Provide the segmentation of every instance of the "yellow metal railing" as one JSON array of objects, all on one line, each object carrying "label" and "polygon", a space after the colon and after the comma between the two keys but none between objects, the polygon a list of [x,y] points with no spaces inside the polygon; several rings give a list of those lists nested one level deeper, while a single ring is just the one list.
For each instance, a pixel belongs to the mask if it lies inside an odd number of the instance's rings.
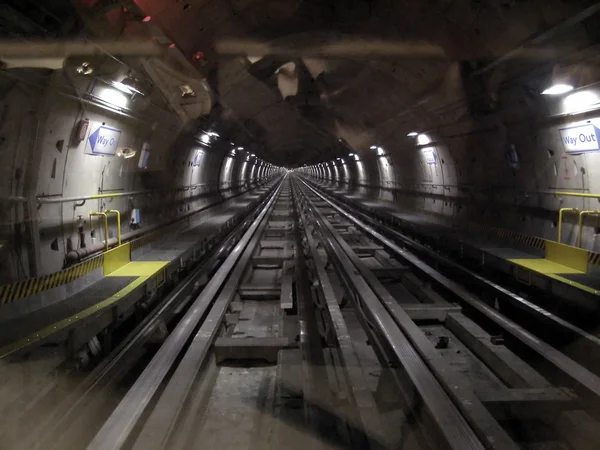
[{"label": "yellow metal railing", "polygon": [[[600,215],[600,210],[588,210],[580,211],[579,208],[562,208],[559,210],[558,233],[558,238],[557,242],[561,244],[562,235],[563,213],[568,212],[574,212],[578,213],[578,231],[577,246],[581,249],[582,241],[583,225],[584,215]],[[600,199],[600,194],[588,193],[568,192],[558,191],[553,193],[555,196],[567,196],[583,198],[589,198]]]},{"label": "yellow metal railing", "polygon": [[89,213],[90,219],[90,228],[91,232],[93,230],[92,223],[92,217],[95,216],[100,216],[104,218],[104,231],[105,245],[105,249],[107,252],[109,247],[108,238],[108,217],[106,213],[104,212],[91,212]]},{"label": "yellow metal railing", "polygon": [[116,214],[117,218],[117,232],[118,242],[118,246],[120,246],[122,241],[121,238],[121,216],[119,211],[117,210],[106,210],[105,212],[108,214]]},{"label": "yellow metal railing", "polygon": [[553,192],[554,195],[559,196],[570,196],[586,198],[593,198],[600,199],[600,194],[587,193],[567,192]]},{"label": "yellow metal railing", "polygon": [[587,215],[600,215],[600,210],[584,210],[579,213],[578,228],[578,234],[577,245],[580,249],[582,245],[583,224],[584,216]]},{"label": "yellow metal railing", "polygon": [[559,210],[558,231],[558,237],[557,242],[561,244],[562,235],[563,215],[566,212],[579,212],[579,208],[562,208]]}]

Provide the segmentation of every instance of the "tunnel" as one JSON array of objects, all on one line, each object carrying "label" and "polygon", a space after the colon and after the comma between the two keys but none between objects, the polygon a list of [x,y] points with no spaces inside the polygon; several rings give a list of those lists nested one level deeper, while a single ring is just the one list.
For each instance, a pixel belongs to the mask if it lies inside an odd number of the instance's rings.
[{"label": "tunnel", "polygon": [[0,432],[8,448],[228,448],[584,449],[600,449],[600,168],[599,2],[588,0],[46,0],[7,0],[0,4],[0,155],[5,163],[0,170],[0,371],[5,377],[0,408],[7,419]]}]

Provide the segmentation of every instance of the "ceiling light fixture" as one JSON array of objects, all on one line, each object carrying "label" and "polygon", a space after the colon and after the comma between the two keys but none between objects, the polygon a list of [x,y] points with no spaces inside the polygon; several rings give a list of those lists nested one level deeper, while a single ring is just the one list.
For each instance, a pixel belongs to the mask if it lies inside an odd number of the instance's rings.
[{"label": "ceiling light fixture", "polygon": [[113,81],[108,83],[113,87],[124,93],[129,94],[135,94],[146,95],[140,89],[137,80],[136,80],[130,76],[128,76],[119,81]]},{"label": "ceiling light fixture", "polygon": [[542,95],[559,95],[564,94],[573,90],[574,88],[572,85],[568,84],[554,84],[542,92]]},{"label": "ceiling light fixture", "polygon": [[76,68],[77,73],[81,75],[88,75],[92,74],[94,69],[93,68],[90,64],[89,62],[83,62],[80,66]]},{"label": "ceiling light fixture", "polygon": [[124,94],[117,90],[109,87],[101,88],[98,93],[98,97],[111,105],[123,108],[127,107],[128,102],[128,98]]},{"label": "ceiling light fixture", "polygon": [[132,94],[133,92],[130,88],[121,82],[114,81],[110,83],[113,87],[124,93],[128,94]]},{"label": "ceiling light fixture", "polygon": [[417,144],[420,145],[426,145],[431,143],[432,141],[432,140],[429,135],[425,134],[419,134],[417,138]]},{"label": "ceiling light fixture", "polygon": [[121,82],[122,84],[126,86],[134,93],[140,94],[141,95],[145,95],[145,92],[143,92],[139,85],[139,81],[134,78],[130,75],[124,78]]},{"label": "ceiling light fixture", "polygon": [[373,150],[377,149],[377,146],[374,145],[369,147],[371,148],[369,149]]},{"label": "ceiling light fixture", "polygon": [[184,98],[191,98],[196,97],[196,94],[192,87],[188,85],[180,85],[179,88],[181,92],[181,97]]},{"label": "ceiling light fixture", "polygon": [[122,147],[117,149],[116,155],[125,159],[129,159],[134,157],[136,154],[136,150],[133,149],[128,147]]},{"label": "ceiling light fixture", "polygon": [[409,137],[416,137],[420,134],[417,132],[416,132],[412,131],[414,132],[410,132],[406,135]]},{"label": "ceiling light fixture", "polygon": [[596,92],[589,90],[581,91],[570,94],[563,99],[563,112],[569,114],[573,114],[592,110],[598,108],[600,102],[600,98]]}]

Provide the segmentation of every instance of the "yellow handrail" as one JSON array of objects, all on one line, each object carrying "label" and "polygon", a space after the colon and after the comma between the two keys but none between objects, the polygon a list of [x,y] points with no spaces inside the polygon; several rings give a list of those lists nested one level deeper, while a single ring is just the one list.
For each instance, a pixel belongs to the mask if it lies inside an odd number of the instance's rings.
[{"label": "yellow handrail", "polygon": [[588,198],[593,198],[600,199],[600,194],[581,193],[573,192],[553,192],[554,195],[561,196],[570,196]]},{"label": "yellow handrail", "polygon": [[117,210],[108,210],[104,211],[108,214],[111,213],[113,213],[117,215],[117,228],[118,244],[120,247],[121,243],[121,216],[119,211]]},{"label": "yellow handrail", "polygon": [[104,212],[91,212],[89,213],[90,217],[90,229],[93,230],[92,225],[92,221],[91,217],[96,216],[100,216],[104,217],[104,228],[105,246],[105,250],[108,251],[109,244],[108,243],[108,217],[106,213]]},{"label": "yellow handrail", "polygon": [[581,247],[582,242],[583,224],[583,219],[585,215],[600,215],[600,210],[584,210],[579,213],[579,224],[577,245],[580,249]]},{"label": "yellow handrail", "polygon": [[562,233],[563,212],[579,212],[579,208],[562,208],[559,210],[558,231],[558,238],[557,242],[561,244]]}]

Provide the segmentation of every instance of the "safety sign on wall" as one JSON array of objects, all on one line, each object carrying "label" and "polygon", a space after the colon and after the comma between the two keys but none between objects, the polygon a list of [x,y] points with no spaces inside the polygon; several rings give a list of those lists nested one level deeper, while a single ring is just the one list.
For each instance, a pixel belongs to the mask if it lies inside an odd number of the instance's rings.
[{"label": "safety sign on wall", "polygon": [[193,166],[199,166],[201,162],[203,155],[203,151],[201,150],[197,150],[195,153],[193,161]]},{"label": "safety sign on wall", "polygon": [[427,164],[436,164],[437,160],[437,158],[435,152],[433,148],[426,148],[422,150]]},{"label": "safety sign on wall", "polygon": [[565,128],[559,130],[564,149],[566,153],[578,153],[596,151],[600,150],[599,133],[600,130],[593,124],[583,125]]},{"label": "safety sign on wall", "polygon": [[138,162],[138,168],[142,169],[146,169],[148,167],[148,163],[150,155],[150,145],[148,142],[144,142],[141,149],[140,158]]},{"label": "safety sign on wall", "polygon": [[85,153],[89,154],[114,156],[116,154],[121,134],[121,130],[120,130],[103,125],[100,123],[91,123],[89,135],[86,141],[85,148]]}]

